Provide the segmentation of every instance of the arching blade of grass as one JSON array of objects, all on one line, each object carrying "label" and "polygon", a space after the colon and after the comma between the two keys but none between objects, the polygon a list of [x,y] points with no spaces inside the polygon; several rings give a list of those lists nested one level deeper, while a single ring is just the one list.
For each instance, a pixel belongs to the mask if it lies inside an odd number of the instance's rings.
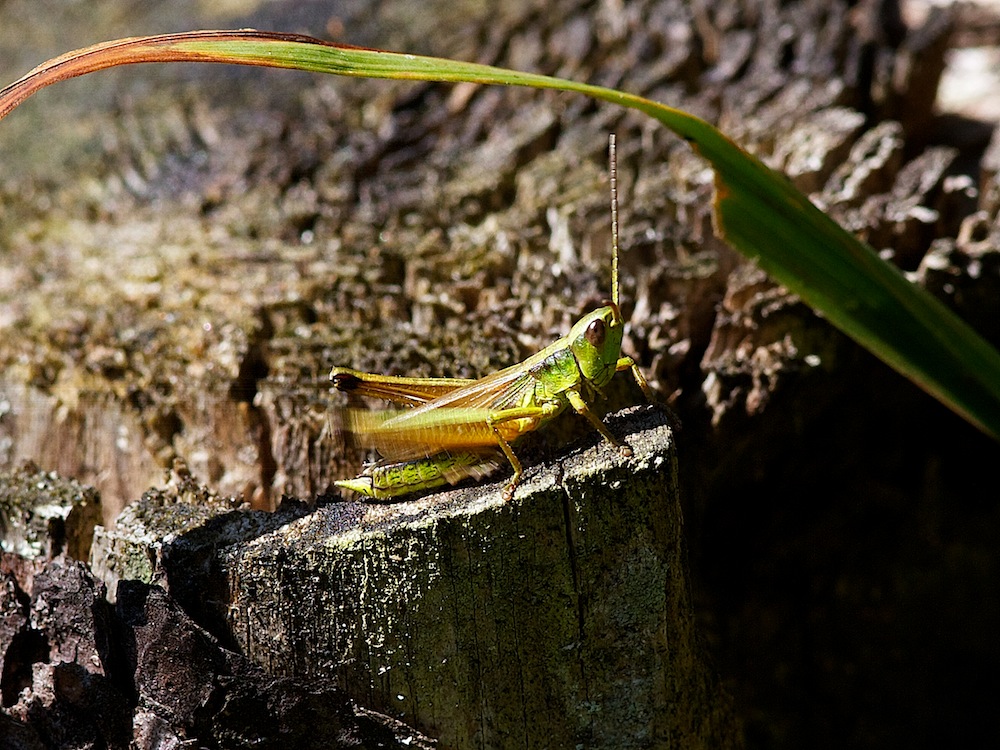
[{"label": "arching blade of grass", "polygon": [[113,41],[69,53],[41,65],[0,92],[0,118],[40,88],[64,79],[118,65],[148,62],[215,62],[288,68],[346,76],[513,85],[575,92],[644,112],[677,133],[714,166],[716,173],[716,227],[719,234],[851,337],[994,438],[1000,439],[1000,354],[938,300],[906,280],[900,272],[818,210],[782,176],[764,166],[707,123],[680,110],[619,91],[561,79],[463,62],[337,45],[298,35],[253,31],[201,31]]}]

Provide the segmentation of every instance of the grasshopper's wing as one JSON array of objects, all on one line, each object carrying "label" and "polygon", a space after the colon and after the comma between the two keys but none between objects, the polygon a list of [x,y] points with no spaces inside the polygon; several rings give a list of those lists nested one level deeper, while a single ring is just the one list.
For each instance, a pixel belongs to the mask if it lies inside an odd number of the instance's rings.
[{"label": "grasshopper's wing", "polygon": [[532,403],[536,380],[530,370],[522,363],[482,378],[413,409],[376,412],[352,409],[347,416],[347,427],[363,445],[374,448],[387,460],[400,461],[429,456],[448,450],[474,450],[498,446],[497,438],[487,420],[502,410]]},{"label": "grasshopper's wing", "polygon": [[366,373],[346,368],[333,368],[330,374],[330,379],[334,387],[342,391],[362,396],[377,398],[408,406],[417,406],[430,402],[456,390],[477,382],[472,379],[444,378],[414,378],[378,375]]}]

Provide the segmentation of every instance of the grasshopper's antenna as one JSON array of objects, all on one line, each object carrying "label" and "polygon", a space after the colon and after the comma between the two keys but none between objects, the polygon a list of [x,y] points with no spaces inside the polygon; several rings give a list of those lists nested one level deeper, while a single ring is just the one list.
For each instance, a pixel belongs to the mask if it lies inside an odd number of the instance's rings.
[{"label": "grasshopper's antenna", "polygon": [[612,132],[609,136],[609,177],[611,197],[612,249],[612,301],[616,307],[619,303],[619,288],[618,271],[619,261],[618,256],[619,252],[618,243],[619,238],[618,215],[617,182],[616,135]]}]

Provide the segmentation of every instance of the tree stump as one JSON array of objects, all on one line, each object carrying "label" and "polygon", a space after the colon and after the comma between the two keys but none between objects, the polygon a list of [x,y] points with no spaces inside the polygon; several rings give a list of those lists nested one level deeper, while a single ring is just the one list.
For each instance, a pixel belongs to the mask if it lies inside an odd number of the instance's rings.
[{"label": "tree stump", "polygon": [[[672,430],[663,412],[655,407],[635,407],[608,420],[611,429],[628,441],[635,454],[628,459],[604,443],[590,440],[561,459],[530,468],[511,502],[502,501],[502,481],[393,503],[332,502],[306,515],[287,502],[278,512],[288,522],[265,529],[239,513],[223,513],[206,523],[170,528],[190,513],[155,502],[162,513],[154,523],[142,503],[128,510],[109,538],[157,551],[161,566],[156,572],[175,597],[269,674],[318,679],[333,677],[355,701],[413,725],[449,748],[587,748],[738,747],[732,714],[697,640],[689,591]],[[97,570],[113,569],[123,544],[100,544],[91,565]]]}]

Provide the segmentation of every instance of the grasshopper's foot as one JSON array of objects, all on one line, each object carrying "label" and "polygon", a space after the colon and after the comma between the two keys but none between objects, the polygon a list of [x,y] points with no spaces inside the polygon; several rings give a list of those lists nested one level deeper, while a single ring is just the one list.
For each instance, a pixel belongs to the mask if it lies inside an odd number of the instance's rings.
[{"label": "grasshopper's foot", "polygon": [[609,444],[618,450],[619,454],[624,457],[631,457],[633,452],[630,446],[616,437],[606,429],[601,422],[603,428],[601,431]]},{"label": "grasshopper's foot", "polygon": [[521,473],[513,477],[505,486],[502,493],[503,500],[508,501],[512,500],[516,489],[520,485]]}]

